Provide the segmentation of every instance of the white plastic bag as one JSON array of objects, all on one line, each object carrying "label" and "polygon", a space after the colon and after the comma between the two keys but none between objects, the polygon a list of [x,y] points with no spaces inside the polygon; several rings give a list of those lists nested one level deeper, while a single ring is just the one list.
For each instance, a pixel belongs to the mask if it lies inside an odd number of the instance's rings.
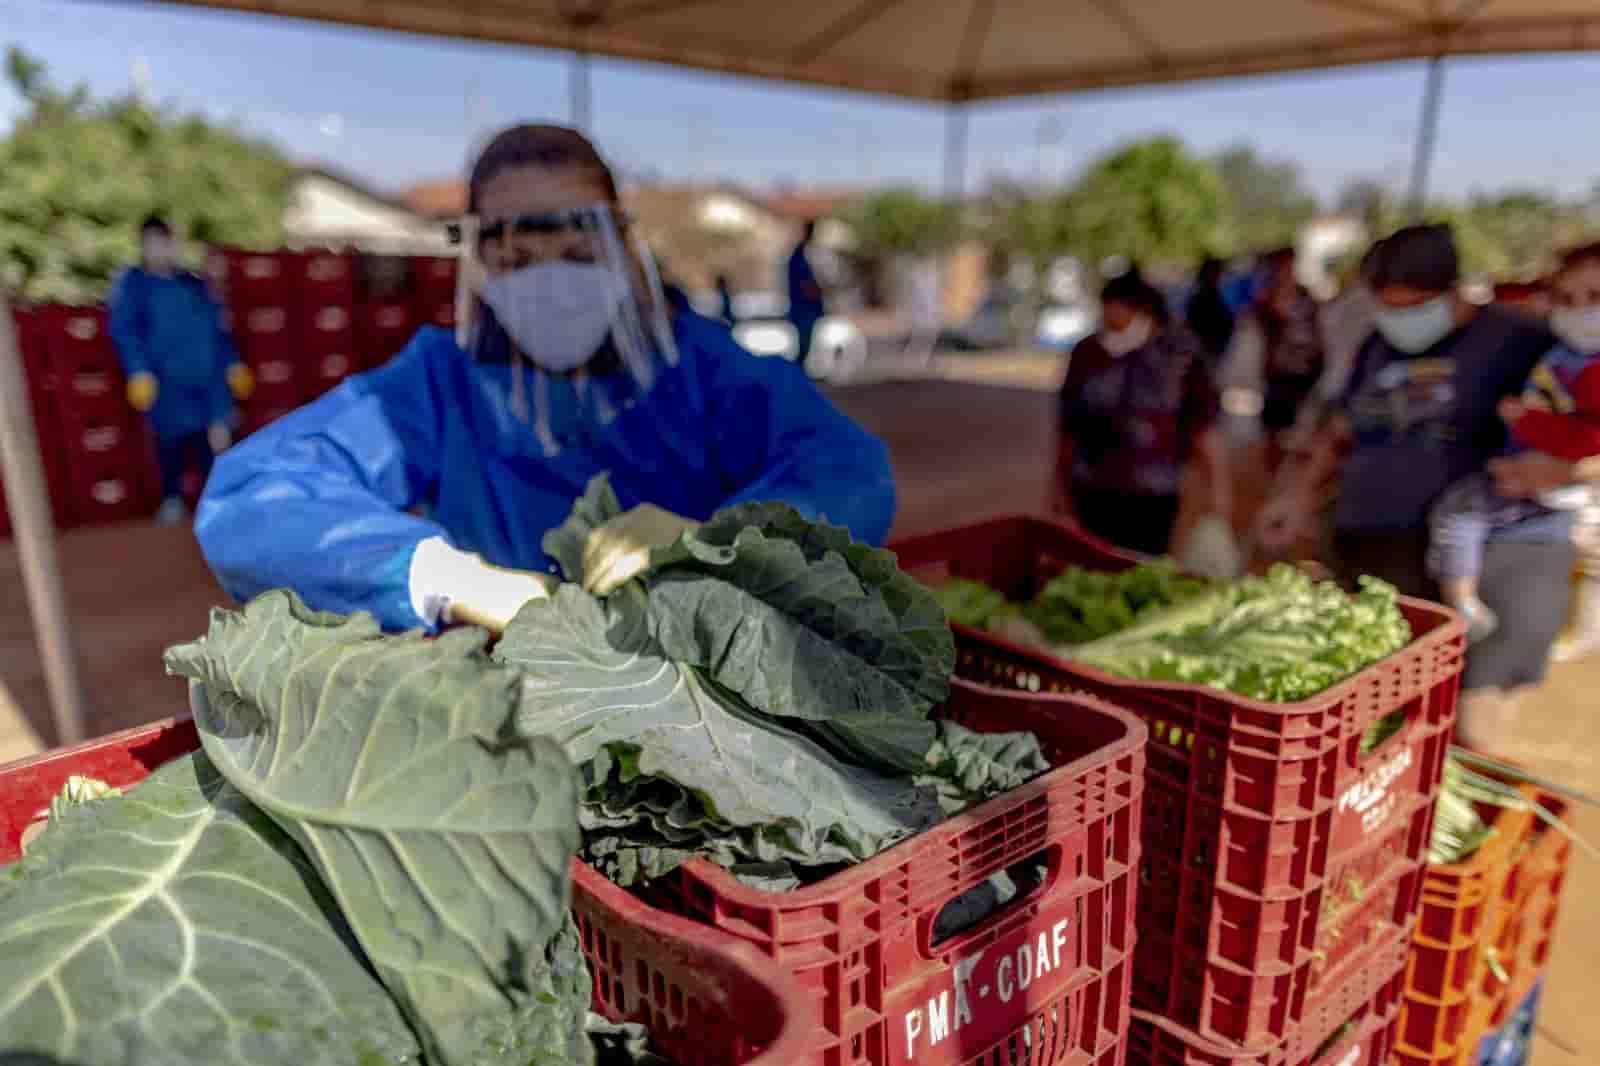
[{"label": "white plastic bag", "polygon": [[1188,536],[1179,557],[1179,563],[1186,570],[1202,576],[1223,579],[1231,579],[1243,575],[1245,561],[1232,528],[1219,514],[1207,514],[1199,520]]}]

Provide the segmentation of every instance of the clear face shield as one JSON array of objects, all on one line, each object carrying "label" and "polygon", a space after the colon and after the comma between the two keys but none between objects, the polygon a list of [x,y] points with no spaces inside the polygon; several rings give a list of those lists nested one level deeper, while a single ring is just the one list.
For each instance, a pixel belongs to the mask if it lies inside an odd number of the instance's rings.
[{"label": "clear face shield", "polygon": [[454,231],[461,250],[457,297],[457,341],[481,364],[506,366],[510,411],[532,429],[548,457],[583,439],[585,433],[608,424],[650,391],[663,371],[679,362],[665,292],[653,258],[643,241],[632,238],[627,219],[610,203],[597,203],[573,209],[507,217],[467,216]]}]

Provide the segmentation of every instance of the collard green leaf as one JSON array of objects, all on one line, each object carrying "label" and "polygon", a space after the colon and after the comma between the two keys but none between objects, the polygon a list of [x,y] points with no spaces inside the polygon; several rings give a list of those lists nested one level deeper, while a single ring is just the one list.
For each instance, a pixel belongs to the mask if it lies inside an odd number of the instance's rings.
[{"label": "collard green leaf", "polygon": [[575,763],[591,764],[584,818],[654,824],[661,833],[680,827],[682,841],[703,840],[717,828],[751,829],[780,853],[753,858],[814,857],[831,844],[858,860],[931,823],[939,813],[927,789],[841,762],[812,740],[757,713],[698,670],[666,657],[647,631],[642,589],[625,590],[603,603],[572,586],[563,586],[552,600],[523,609],[496,647],[495,658],[523,670],[523,697],[518,732],[557,740]]},{"label": "collard green leaf", "polygon": [[0,1047],[92,1066],[283,1066],[372,1066],[417,1062],[418,1042],[392,999],[365,965],[344,922],[301,850],[197,753],[164,766],[127,794],[60,808],[26,857],[8,871],[13,886],[0,909]]},{"label": "collard green leaf", "polygon": [[845,529],[808,521],[784,504],[755,504],[728,508],[653,557],[647,582],[652,632],[669,658],[694,665],[765,714],[820,723],[814,730],[841,754],[911,773],[919,768],[935,736],[927,712],[946,698],[955,660],[953,638],[941,607],[930,592],[898,569],[893,554],[854,542]]},{"label": "collard green leaf", "polygon": [[567,919],[570,858],[577,844],[575,773],[555,745],[510,732],[520,693],[518,675],[487,658],[482,633],[464,629],[430,641],[416,635],[382,638],[368,616],[341,619],[309,611],[290,593],[268,593],[238,613],[217,611],[205,639],[168,651],[168,669],[191,679],[191,704],[206,752],[231,784],[302,845],[375,967],[417,1031],[434,1065],[573,1061],[587,993],[552,996],[547,949]]}]

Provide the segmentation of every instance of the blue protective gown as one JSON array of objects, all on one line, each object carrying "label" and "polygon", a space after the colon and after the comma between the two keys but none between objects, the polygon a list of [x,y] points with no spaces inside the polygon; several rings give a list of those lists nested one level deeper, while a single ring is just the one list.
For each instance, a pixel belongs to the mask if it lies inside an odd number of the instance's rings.
[{"label": "blue protective gown", "polygon": [[680,363],[661,372],[653,388],[604,426],[574,413],[594,395],[576,396],[566,382],[548,378],[555,430],[566,446],[549,458],[529,425],[512,413],[512,373],[534,378],[529,368],[473,361],[445,331],[425,327],[390,364],[356,377],[221,455],[198,509],[195,531],[208,562],[227,592],[242,600],[274,587],[293,587],[311,606],[341,613],[367,609],[390,630],[422,626],[409,597],[409,569],[414,547],[436,535],[499,566],[538,571],[553,569],[540,544],[546,531],[562,522],[592,476],[606,471],[624,507],[646,502],[701,520],[722,506],[745,501],[782,501],[807,515],[847,526],[861,540],[881,544],[894,517],[895,495],[886,447],[834,407],[792,362],[754,357],[735,344],[727,327],[682,311],[674,319]]},{"label": "blue protective gown", "polygon": [[114,286],[110,300],[110,331],[126,375],[149,371],[158,381],[158,395],[148,417],[157,438],[169,441],[205,431],[212,423],[229,421],[234,405],[226,381],[226,370],[239,360],[237,350],[222,323],[221,310],[198,275],[181,272],[166,278],[135,267],[124,272]]}]

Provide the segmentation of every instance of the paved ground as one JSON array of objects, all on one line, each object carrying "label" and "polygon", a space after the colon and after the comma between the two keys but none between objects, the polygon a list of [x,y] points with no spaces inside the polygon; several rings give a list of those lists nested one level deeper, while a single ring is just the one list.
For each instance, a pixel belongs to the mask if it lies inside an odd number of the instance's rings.
[{"label": "paved ground", "polygon": [[[927,530],[985,516],[1040,509],[1045,502],[1053,432],[1053,384],[1060,369],[1054,359],[1028,356],[958,356],[936,359],[926,380],[903,380],[920,372],[909,364],[878,375],[882,382],[835,391],[837,402],[888,441],[902,491],[896,534]],[[184,706],[182,685],[161,673],[161,649],[202,632],[209,607],[223,600],[187,531],[133,525],[67,533],[60,543],[70,607],[76,624],[91,706],[88,731],[97,734],[180,712]],[[1534,1066],[1575,1066],[1600,1062],[1600,1016],[1585,1002],[1597,982],[1581,960],[1600,945],[1600,912],[1589,889],[1600,889],[1600,867],[1579,857],[1566,890],[1564,913],[1543,1010]],[[1557,668],[1550,683],[1524,707],[1512,735],[1516,754],[1577,787],[1600,792],[1596,720],[1600,662]],[[0,544],[0,587],[13,589],[12,609],[0,613],[0,762],[51,740],[48,702],[22,596],[16,558],[9,544]],[[1244,470],[1238,479],[1240,514],[1248,512],[1262,481],[1259,471]],[[1578,829],[1600,842],[1600,817],[1590,812],[1578,820]],[[7,715],[6,691],[18,712]]]}]

